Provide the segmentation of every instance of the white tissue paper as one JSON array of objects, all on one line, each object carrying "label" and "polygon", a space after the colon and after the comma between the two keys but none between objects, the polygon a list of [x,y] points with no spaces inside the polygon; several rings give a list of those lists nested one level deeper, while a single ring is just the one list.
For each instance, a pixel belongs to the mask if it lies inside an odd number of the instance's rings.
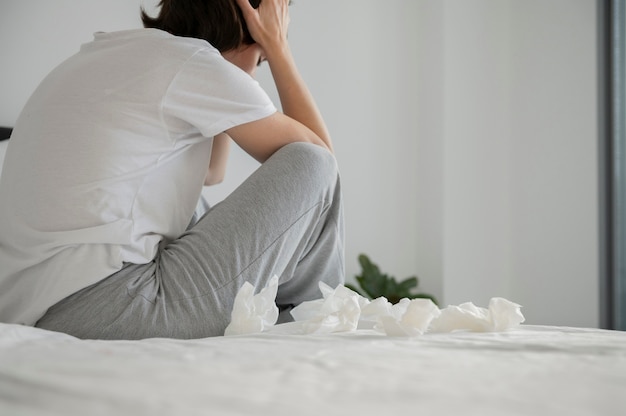
[{"label": "white tissue paper", "polygon": [[490,300],[489,307],[491,323],[491,331],[503,331],[517,326],[524,322],[525,318],[521,311],[521,305],[519,305],[506,299],[498,297],[495,297]]},{"label": "white tissue paper", "polygon": [[239,290],[235,298],[233,309],[231,313],[231,321],[225,331],[225,336],[248,334],[262,332],[274,326],[278,318],[279,312],[278,308],[275,303],[278,285],[278,277],[274,275],[270,280],[265,288],[260,291],[257,295],[254,295],[254,286],[246,281]]},{"label": "white tissue paper", "polygon": [[439,309],[431,299],[403,299],[393,306],[385,297],[369,300],[342,285],[333,289],[324,283],[320,283],[322,298],[300,304],[290,312],[295,321],[275,326],[278,314],[275,299],[277,291],[278,279],[275,275],[266,288],[257,295],[253,295],[254,288],[249,284],[244,284],[237,295],[232,315],[232,321],[224,335],[248,334],[270,330],[274,333],[298,335],[307,334],[325,334],[370,329],[395,337],[409,337],[421,335],[428,332],[442,332],[465,331],[485,332],[504,331],[514,328],[525,321],[519,305],[502,298],[492,298],[488,308],[477,307],[471,302]]},{"label": "white tissue paper", "polygon": [[432,322],[430,332],[450,332],[458,330],[465,330],[477,332],[483,332],[504,331],[512,328],[522,323],[525,319],[520,310],[521,306],[502,298],[491,298],[488,309],[478,307],[470,302],[462,304],[458,306],[449,306],[442,310],[440,316]]},{"label": "white tissue paper", "polygon": [[410,300],[405,298],[391,308],[391,314],[380,316],[380,326],[375,329],[382,329],[388,336],[414,336],[423,334],[427,331],[432,320],[440,315],[440,310],[431,299],[414,299]]},{"label": "white tissue paper", "polygon": [[290,311],[296,322],[300,322],[300,325],[291,325],[295,330],[296,326],[301,334],[317,334],[339,332],[350,332],[356,330],[359,322],[359,318],[361,314],[361,307],[359,303],[359,295],[341,284],[334,289],[323,283],[320,283],[320,289],[324,298],[314,301],[304,302]]}]

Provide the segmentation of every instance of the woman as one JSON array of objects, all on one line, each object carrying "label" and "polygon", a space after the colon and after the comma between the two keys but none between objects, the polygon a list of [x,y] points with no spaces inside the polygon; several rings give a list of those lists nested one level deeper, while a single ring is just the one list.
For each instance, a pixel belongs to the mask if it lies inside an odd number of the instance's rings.
[{"label": "woman", "polygon": [[[18,119],[8,148],[0,189],[0,321],[32,325],[85,338],[132,339],[151,337],[194,338],[221,335],[229,322],[234,297],[245,280],[262,288],[273,275],[280,276],[276,302],[282,310],[318,297],[319,280],[334,286],[343,281],[343,225],[338,173],[327,128],[294,63],[287,40],[288,0],[264,0],[255,8],[246,0],[162,0],[156,19],[143,14],[145,29],[96,34],[94,40],[54,70],[35,91]],[[221,181],[230,139],[263,164],[246,182],[194,224],[188,227],[203,185]],[[282,112],[278,111],[253,77],[256,66],[265,60],[269,65],[280,97]]]}]

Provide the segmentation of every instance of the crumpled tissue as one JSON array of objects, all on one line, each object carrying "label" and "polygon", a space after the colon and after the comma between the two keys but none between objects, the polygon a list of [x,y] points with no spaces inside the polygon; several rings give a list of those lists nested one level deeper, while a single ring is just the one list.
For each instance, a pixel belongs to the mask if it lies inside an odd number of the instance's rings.
[{"label": "crumpled tissue", "polygon": [[292,328],[303,334],[317,334],[339,332],[350,332],[356,330],[358,325],[361,313],[360,298],[358,294],[342,285],[338,286],[334,289],[322,282],[319,285],[323,298],[313,301],[303,302],[289,312],[299,325],[291,325]]},{"label": "crumpled tissue", "polygon": [[419,298],[410,300],[406,298],[396,304],[391,306],[388,314],[383,314],[379,316],[379,325],[375,326],[374,329],[381,330],[390,336],[414,336],[423,334],[427,331],[431,322],[441,314],[439,309],[432,300]]},{"label": "crumpled tissue", "polygon": [[275,326],[278,312],[274,302],[277,291],[277,277],[268,283],[268,287],[255,296],[251,285],[242,287],[236,298],[232,316],[233,320],[224,335],[245,334],[267,331],[284,334],[325,334],[370,329],[395,337],[409,337],[421,335],[428,332],[437,333],[459,331],[490,332],[509,330],[524,322],[521,306],[506,299],[496,297],[491,299],[488,308],[480,308],[469,302],[440,309],[429,299],[403,299],[396,304],[392,304],[384,297],[370,300],[340,284],[334,289],[320,282],[321,299],[301,303],[290,312],[295,321]]},{"label": "crumpled tissue", "polygon": [[430,332],[450,332],[458,330],[465,330],[477,332],[487,332],[504,331],[514,327],[522,323],[525,319],[520,310],[521,306],[503,298],[496,297],[490,300],[488,309],[475,306],[473,303],[469,302],[456,306],[449,306],[442,310],[440,316],[431,324]]},{"label": "crumpled tissue", "polygon": [[270,328],[275,324],[278,318],[279,312],[275,302],[278,285],[278,277],[274,275],[270,280],[265,288],[260,291],[257,295],[254,295],[254,286],[246,281],[239,290],[235,298],[233,309],[231,313],[231,321],[223,334],[227,336],[249,334],[261,332]]}]

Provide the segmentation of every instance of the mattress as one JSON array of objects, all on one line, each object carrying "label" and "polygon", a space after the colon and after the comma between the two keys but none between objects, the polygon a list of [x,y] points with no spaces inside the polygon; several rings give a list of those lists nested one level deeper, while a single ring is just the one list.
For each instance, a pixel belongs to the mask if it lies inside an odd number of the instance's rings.
[{"label": "mattress", "polygon": [[467,415],[623,415],[626,411],[626,333],[609,330],[522,325],[505,332],[470,332],[430,333],[408,337],[395,337],[368,330],[318,335],[264,333],[192,340],[150,339],[138,341],[110,341],[80,340],[67,335],[19,325],[0,324],[0,415],[372,415],[408,414]]}]

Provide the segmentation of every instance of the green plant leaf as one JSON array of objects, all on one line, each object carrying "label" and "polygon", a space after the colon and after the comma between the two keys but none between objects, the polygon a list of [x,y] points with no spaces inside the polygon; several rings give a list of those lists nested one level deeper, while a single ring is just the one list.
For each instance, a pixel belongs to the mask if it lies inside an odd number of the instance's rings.
[{"label": "green plant leaf", "polygon": [[378,266],[371,262],[368,257],[364,255],[360,255],[358,259],[362,269],[362,274],[357,276],[356,279],[365,293],[372,299],[380,296],[380,293],[383,293],[385,289],[386,277],[380,273]]},{"label": "green plant leaf", "polygon": [[436,305],[437,303],[434,297],[428,294],[420,293],[414,294],[410,292],[417,287],[419,282],[417,276],[410,277],[399,282],[393,277],[381,272],[378,266],[371,261],[365,254],[359,254],[358,261],[362,270],[362,274],[354,276],[361,290],[349,285],[345,285],[350,289],[367,297],[373,299],[383,296],[390,302],[394,304],[398,302],[403,298],[407,298],[411,299],[418,298],[426,298],[431,299]]},{"label": "green plant leaf", "polygon": [[418,285],[418,279],[415,277],[410,277],[401,282],[398,286],[398,290],[404,292],[410,292],[410,290],[417,287]]}]

